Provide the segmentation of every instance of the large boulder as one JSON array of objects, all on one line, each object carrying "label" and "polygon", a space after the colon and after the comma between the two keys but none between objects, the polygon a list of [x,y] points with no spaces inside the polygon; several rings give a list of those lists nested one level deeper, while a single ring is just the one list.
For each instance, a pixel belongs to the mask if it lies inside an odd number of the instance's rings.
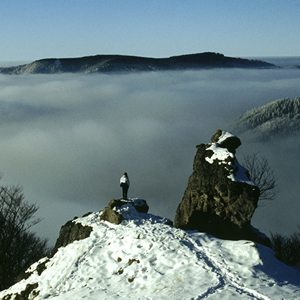
[{"label": "large boulder", "polygon": [[111,200],[107,207],[104,208],[102,213],[100,216],[100,220],[105,221],[107,221],[116,224],[120,224],[124,219],[124,218],[116,209],[128,204],[133,206],[137,212],[142,213],[147,213],[149,209],[149,207],[146,201],[142,199],[127,200],[119,199],[118,200],[114,199],[112,200]]},{"label": "large boulder", "polygon": [[187,230],[196,230],[209,233],[224,239],[251,239],[269,245],[269,241],[264,242],[264,238],[260,239],[260,234],[251,227],[251,219],[254,212],[257,207],[260,191],[256,184],[249,179],[248,171],[239,164],[235,156],[236,149],[241,145],[240,139],[229,132],[218,130],[211,138],[212,143],[198,145],[196,155],[194,159],[193,172],[189,179],[183,198],[177,209],[173,226]]},{"label": "large boulder", "polygon": [[111,200],[107,207],[104,208],[101,215],[100,216],[100,220],[105,221],[107,221],[111,223],[117,224],[117,225],[121,223],[124,219],[122,215],[118,212],[117,212],[115,208],[120,206],[124,205],[121,200]]}]

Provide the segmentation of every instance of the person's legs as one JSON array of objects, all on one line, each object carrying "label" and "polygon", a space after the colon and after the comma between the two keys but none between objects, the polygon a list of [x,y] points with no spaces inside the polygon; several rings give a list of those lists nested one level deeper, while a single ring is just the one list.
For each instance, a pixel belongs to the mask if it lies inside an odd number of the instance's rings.
[{"label": "person's legs", "polygon": [[123,187],[123,199],[126,200],[127,200],[128,185],[126,183]]}]

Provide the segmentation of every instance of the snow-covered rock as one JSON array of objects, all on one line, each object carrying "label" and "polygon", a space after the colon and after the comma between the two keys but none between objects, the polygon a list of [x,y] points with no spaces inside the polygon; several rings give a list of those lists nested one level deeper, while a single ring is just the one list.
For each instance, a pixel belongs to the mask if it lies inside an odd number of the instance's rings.
[{"label": "snow-covered rock", "polygon": [[260,235],[255,234],[253,230],[249,230],[251,223],[251,219],[256,209],[260,193],[259,189],[254,182],[249,179],[247,170],[239,164],[235,156],[236,150],[241,144],[240,139],[228,131],[217,130],[211,139],[212,143],[198,145],[193,165],[193,172],[189,178],[188,185],[184,193],[182,200],[177,209],[175,217],[174,225],[179,228],[187,230],[197,230],[201,232],[207,232],[224,239],[249,239],[266,245],[270,245],[269,239],[261,239]]}]

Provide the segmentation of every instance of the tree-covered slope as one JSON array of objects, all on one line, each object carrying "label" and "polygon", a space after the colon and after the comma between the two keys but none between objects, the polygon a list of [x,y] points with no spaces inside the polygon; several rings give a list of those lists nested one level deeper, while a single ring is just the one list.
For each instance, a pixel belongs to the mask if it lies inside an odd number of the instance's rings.
[{"label": "tree-covered slope", "polygon": [[286,98],[277,100],[263,106],[248,111],[237,119],[233,126],[234,132],[244,135],[254,140],[266,140],[276,136],[282,136],[286,137],[291,135],[300,134],[300,98],[296,97],[295,99]]},{"label": "tree-covered slope", "polygon": [[278,68],[274,65],[260,60],[251,60],[231,57],[227,57],[222,54],[216,53],[206,52],[202,53],[175,56],[167,58],[155,58],[119,55],[100,55],[75,58],[51,58],[38,60],[28,64],[12,67],[0,68],[0,73],[5,74],[45,74],[62,73],[66,72],[71,73],[95,73],[126,72],[149,71],[178,70],[212,68],[248,68],[261,69]]}]

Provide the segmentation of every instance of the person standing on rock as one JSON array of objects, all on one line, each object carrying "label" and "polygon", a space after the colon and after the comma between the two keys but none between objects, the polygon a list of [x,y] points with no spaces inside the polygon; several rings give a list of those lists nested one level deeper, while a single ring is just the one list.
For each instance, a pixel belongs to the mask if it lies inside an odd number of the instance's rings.
[{"label": "person standing on rock", "polygon": [[126,200],[127,200],[127,194],[129,187],[130,183],[129,178],[127,173],[125,172],[121,178],[120,179],[120,186],[122,187],[122,191],[123,199]]}]

